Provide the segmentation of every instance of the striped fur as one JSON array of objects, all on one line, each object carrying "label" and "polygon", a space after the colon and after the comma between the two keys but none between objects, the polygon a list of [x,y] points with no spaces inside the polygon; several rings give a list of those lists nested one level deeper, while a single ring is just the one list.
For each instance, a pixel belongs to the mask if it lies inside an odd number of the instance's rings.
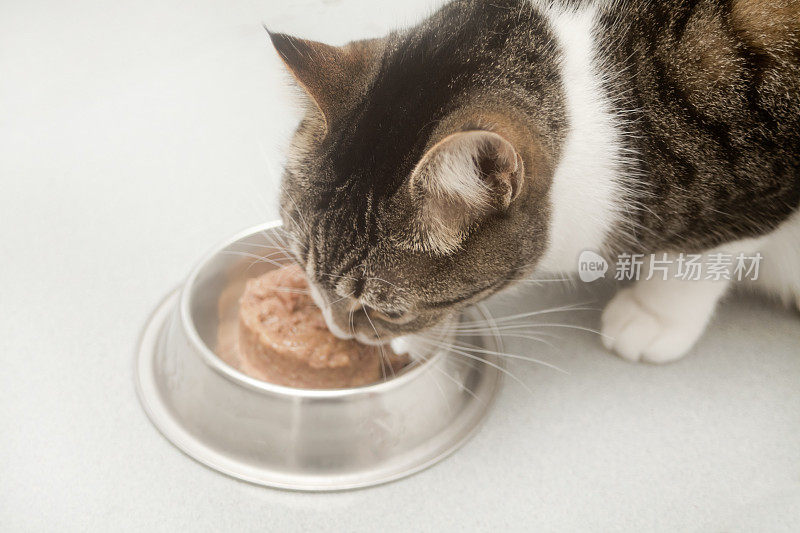
[{"label": "striped fur", "polygon": [[[790,218],[800,204],[800,18],[797,0],[546,1],[542,0],[454,0],[416,26],[374,40],[358,42],[339,49],[274,34],[276,48],[316,105],[310,105],[292,144],[282,188],[282,200],[287,226],[301,244],[297,251],[337,332],[372,342],[430,327],[462,306],[488,296],[536,270],[569,270],[582,249],[637,252],[693,252],[764,238]],[[508,202],[481,204],[503,185],[502,165],[456,143],[442,153],[442,142],[454,135],[477,131],[496,136],[512,147],[523,171]],[[356,301],[362,305],[350,329],[348,312]],[[422,182],[412,177],[427,168]]]}]

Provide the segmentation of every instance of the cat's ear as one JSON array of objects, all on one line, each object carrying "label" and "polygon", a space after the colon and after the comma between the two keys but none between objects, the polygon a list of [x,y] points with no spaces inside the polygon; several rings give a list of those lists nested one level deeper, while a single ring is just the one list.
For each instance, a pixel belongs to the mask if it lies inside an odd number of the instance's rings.
[{"label": "cat's ear", "polygon": [[505,212],[518,196],[523,184],[525,173],[523,159],[511,143],[505,138],[497,133],[481,130],[472,130],[451,134],[428,150],[413,172],[410,181],[411,192],[418,200],[420,229],[416,234],[426,248],[439,253],[450,253],[458,248],[472,226],[488,215]]},{"label": "cat's ear", "polygon": [[353,42],[341,47],[333,46],[280,33],[267,31],[276,50],[288,69],[321,111],[328,121],[347,98],[357,82],[367,71],[377,56],[380,40],[374,39]]}]

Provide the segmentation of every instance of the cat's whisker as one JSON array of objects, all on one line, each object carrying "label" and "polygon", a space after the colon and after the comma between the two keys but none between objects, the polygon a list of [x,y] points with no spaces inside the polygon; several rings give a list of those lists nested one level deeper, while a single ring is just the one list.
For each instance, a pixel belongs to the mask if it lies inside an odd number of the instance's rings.
[{"label": "cat's whisker", "polygon": [[255,243],[247,241],[241,241],[235,244],[245,245],[251,247],[261,248],[268,249],[273,249],[277,252],[279,252],[287,255],[287,257],[291,257],[288,250],[283,244],[274,242],[270,244]]},{"label": "cat's whisker", "polygon": [[[277,261],[284,260],[294,262],[294,258],[289,255],[287,255],[285,251],[281,250],[276,250],[278,251],[273,251],[264,255],[252,254],[256,256],[261,260],[273,259]],[[240,250],[228,250],[230,252],[253,253]],[[268,249],[272,249],[271,247]]]},{"label": "cat's whisker", "polygon": [[[485,321],[473,321],[451,326],[457,330],[470,329],[474,327],[489,326],[496,326],[498,327],[510,325],[525,319],[547,315],[553,315],[563,311],[554,311],[552,312],[531,314],[500,321],[493,321],[489,320]],[[592,311],[597,311],[594,309],[590,309],[577,309],[575,310]]]},{"label": "cat's whisker", "polygon": [[405,289],[380,277],[370,276],[372,277],[366,277],[365,280],[373,280],[381,282],[391,286],[396,289],[401,291],[405,291]]},{"label": "cat's whisker", "polygon": [[[468,329],[459,330],[457,325],[452,324],[448,326],[444,326],[438,325],[428,329],[427,331],[436,334],[440,338],[449,336],[450,332],[469,336],[488,335],[494,334],[497,330],[494,324],[487,321],[485,327],[473,326]],[[541,338],[529,335],[525,335],[511,331],[513,333],[502,333],[503,337],[513,337],[523,339],[527,339],[541,342],[555,349],[553,345]],[[536,331],[537,335],[544,335],[548,337],[559,339],[562,338],[553,333],[545,331],[541,332]]]},{"label": "cat's whisker", "polygon": [[[279,210],[282,220],[287,219],[294,224],[301,228],[301,230],[306,231],[302,224],[298,223],[296,218],[292,216],[292,215],[285,207],[280,207]],[[289,232],[284,230],[285,235],[291,235]],[[285,220],[284,223],[285,225]]]},{"label": "cat's whisker", "polygon": [[[531,340],[544,344],[553,349],[557,350],[558,348],[540,336],[544,336],[555,339],[561,340],[561,337],[550,332],[536,332],[538,335],[527,335],[515,333],[514,332],[510,333],[505,332],[501,334],[503,338],[515,338]],[[471,333],[467,332],[462,334],[469,337],[478,336],[482,334],[478,333]],[[488,334],[491,332],[485,332]]]},{"label": "cat's whisker", "polygon": [[524,382],[510,371],[497,364],[487,360],[484,358],[452,346],[447,348],[449,353],[451,353],[466,357],[479,363],[483,363],[496,369],[516,382],[525,389],[528,393],[532,394],[533,392]]},{"label": "cat's whisker", "polygon": [[540,336],[545,336],[554,339],[561,340],[562,337],[553,333],[549,332],[537,332],[537,336],[532,335],[528,335],[513,333],[505,333],[501,336],[504,338],[516,338],[536,341],[545,344],[550,347],[554,349],[559,349],[548,341],[547,341]]},{"label": "cat's whisker", "polygon": [[469,343],[443,342],[438,342],[434,341],[434,344],[446,350],[461,350],[489,355],[494,355],[499,357],[517,359],[526,361],[544,366],[565,374],[569,375],[568,372],[551,363],[538,359],[521,355],[484,349]]},{"label": "cat's whisker", "polygon": [[[286,239],[290,239],[292,243],[299,245],[302,244],[298,238],[286,230],[282,228],[276,228],[280,231],[275,231],[271,234],[269,234],[265,231],[262,232],[262,234],[269,239],[273,238],[278,239],[282,247],[288,250],[290,249],[290,242]],[[275,242],[273,239],[271,242]]]},{"label": "cat's whisker", "polygon": [[529,392],[533,393],[525,383],[512,373],[501,366],[476,355],[472,354],[457,347],[451,343],[443,343],[422,337],[419,340],[444,349],[451,353],[459,354],[492,367],[505,374],[525,388]]},{"label": "cat's whisker", "polygon": [[268,244],[255,243],[247,241],[241,243],[252,247],[269,248],[274,248],[282,251],[290,258],[294,259],[294,255],[289,244],[286,240],[287,236],[293,239],[297,239],[282,228],[275,228],[269,232],[266,230],[262,230],[260,234]]},{"label": "cat's whisker", "polygon": [[236,255],[250,258],[255,260],[248,266],[248,269],[259,263],[265,263],[270,264],[279,268],[285,267],[288,263],[282,263],[278,261],[272,259],[247,252],[238,251],[232,250],[225,250],[221,253],[229,255]]},{"label": "cat's whisker", "polygon": [[[400,291],[405,291],[406,289],[384,279],[376,276],[367,276],[363,278],[366,281],[373,280],[381,282],[386,284]],[[354,268],[360,268],[365,269],[367,264],[361,263]]]},{"label": "cat's whisker", "polygon": [[350,276],[333,274],[325,273],[318,273],[318,275],[334,278],[342,279],[346,279],[358,281],[358,278],[357,278]]},{"label": "cat's whisker", "polygon": [[283,237],[279,236],[278,232],[274,232],[274,234],[267,233],[265,230],[260,233],[265,240],[268,244],[262,244],[249,242],[245,243],[250,246],[262,248],[272,248],[272,247],[288,252],[289,248],[288,244]]},{"label": "cat's whisker", "polygon": [[[444,392],[444,390],[438,380],[431,375],[434,383],[439,391],[441,396],[445,403],[447,407],[449,414],[452,414],[452,408],[449,400]],[[404,368],[407,372],[413,365],[419,361],[428,362],[430,358],[424,354],[418,352],[410,355],[413,355],[411,363]],[[444,373],[442,370],[434,366],[433,368],[440,373]]]},{"label": "cat's whisker", "polygon": [[525,330],[531,328],[535,328],[556,327],[572,329],[592,333],[600,336],[604,336],[601,332],[595,329],[571,324],[551,323],[537,323],[533,324],[526,324],[512,325],[497,327],[477,328],[465,330],[459,330],[459,332],[463,334],[470,333],[474,334],[481,333],[491,333],[495,331],[503,332],[513,330]]},{"label": "cat's whisker", "polygon": [[[289,200],[293,205],[302,223],[297,225],[302,227],[306,233],[310,231],[311,227],[305,219],[297,203],[292,195],[289,191],[284,189],[283,193],[284,193]],[[296,219],[294,223],[297,223]]]},{"label": "cat's whisker", "polygon": [[505,323],[534,316],[572,311],[597,311],[600,309],[587,307],[578,307],[583,304],[577,303],[548,309],[533,311],[502,317],[483,320],[466,321],[455,324],[455,327],[466,326],[470,326],[478,324],[494,324],[501,325]]},{"label": "cat's whisker", "polygon": [[373,322],[370,317],[368,313],[363,313],[367,319],[371,326],[374,332],[379,343],[381,368],[382,370],[383,378],[386,379],[387,375],[385,365],[387,363],[394,378],[394,370],[391,363],[386,355],[383,345],[382,340],[375,327]]},{"label": "cat's whisker", "polygon": [[[341,301],[350,297],[354,294],[354,291],[351,291],[351,292],[327,304],[331,306]],[[351,309],[352,311],[352,306]]]},{"label": "cat's whisker", "polygon": [[[531,357],[505,352],[501,353],[495,352],[495,355],[513,357],[511,358],[525,359],[534,362],[541,363],[546,365],[551,364]],[[463,340],[454,341],[453,343],[458,346],[465,349],[469,348],[473,348],[477,350],[484,350],[486,349],[461,339]],[[532,336],[524,336],[525,338],[546,344],[552,348],[556,348],[549,343],[538,337]],[[559,368],[555,367],[553,368],[565,373],[569,373]],[[514,335],[509,335],[509,337],[516,336]]]},{"label": "cat's whisker", "polygon": [[[238,256],[251,258],[257,260],[269,260],[273,253],[263,255],[259,255],[254,253],[240,250],[223,250],[222,253],[228,255],[234,255]],[[277,263],[276,259],[271,261],[273,261]]]},{"label": "cat's whisker", "polygon": [[[459,389],[466,392],[473,398],[482,404],[485,404],[485,402],[477,396],[475,392],[473,391],[463,383],[458,381],[443,370],[435,366],[432,367],[432,368],[456,385]],[[453,361],[460,361],[465,362],[465,361],[454,358]],[[468,363],[474,364],[474,361],[467,360]],[[429,358],[423,356],[426,362]]]},{"label": "cat's whisker", "polygon": [[280,232],[276,232],[275,235],[279,238],[281,243],[284,248],[291,251],[293,245],[300,249],[304,249],[304,245],[301,240],[294,235],[289,232],[282,227]]}]

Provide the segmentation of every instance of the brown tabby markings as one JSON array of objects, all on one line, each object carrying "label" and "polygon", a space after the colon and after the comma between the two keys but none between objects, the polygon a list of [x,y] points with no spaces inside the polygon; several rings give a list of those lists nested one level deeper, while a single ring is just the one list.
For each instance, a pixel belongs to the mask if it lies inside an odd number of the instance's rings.
[{"label": "brown tabby markings", "polygon": [[[288,229],[299,243],[298,258],[321,291],[350,308],[348,297],[365,305],[354,319],[354,330],[372,335],[366,314],[373,308],[376,335],[391,336],[428,327],[464,305],[488,296],[534,270],[552,240],[553,182],[570,130],[562,66],[564,55],[551,23],[550,14],[595,6],[597,17],[593,30],[594,64],[623,142],[618,209],[627,215],[602,246],[631,252],[704,251],[727,242],[765,235],[796,212],[800,201],[800,0],[614,0],[594,3],[586,0],[454,0],[414,27],[339,48],[272,33],[279,54],[313,101],[296,133],[283,180],[281,200]],[[430,222],[436,207],[423,195],[414,195],[409,183],[416,166],[447,136],[477,129],[501,136],[514,146],[525,170],[517,198],[502,209],[459,212],[457,230]],[[496,184],[497,154],[476,152],[474,160],[487,184]],[[569,215],[585,220],[598,214],[577,210]],[[580,193],[592,195],[591,182],[584,180]],[[440,231],[440,235],[420,235],[425,231]],[[393,322],[379,316],[398,316]]]},{"label": "brown tabby markings", "polygon": [[734,0],[731,12],[734,28],[739,31],[751,46],[757,47],[769,52],[781,54],[791,54],[792,48],[796,54],[800,32],[800,1],[794,0]]}]

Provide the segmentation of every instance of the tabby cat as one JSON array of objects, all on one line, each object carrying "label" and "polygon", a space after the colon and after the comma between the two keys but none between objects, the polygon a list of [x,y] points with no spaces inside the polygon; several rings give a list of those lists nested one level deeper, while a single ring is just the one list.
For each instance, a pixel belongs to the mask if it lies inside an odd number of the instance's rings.
[{"label": "tabby cat", "polygon": [[[281,203],[294,254],[306,271],[332,332],[373,344],[430,328],[458,310],[535,274],[574,271],[583,250],[593,250],[612,261],[620,254],[757,253],[763,256],[757,285],[797,306],[800,302],[800,0],[622,0],[616,1],[453,0],[415,27],[338,47],[270,32],[276,50],[306,96],[306,112],[294,136],[281,188]],[[603,343],[627,360],[660,363],[678,359],[695,344],[731,282],[725,279],[688,281],[669,276],[636,281],[613,297],[602,316]]]}]

